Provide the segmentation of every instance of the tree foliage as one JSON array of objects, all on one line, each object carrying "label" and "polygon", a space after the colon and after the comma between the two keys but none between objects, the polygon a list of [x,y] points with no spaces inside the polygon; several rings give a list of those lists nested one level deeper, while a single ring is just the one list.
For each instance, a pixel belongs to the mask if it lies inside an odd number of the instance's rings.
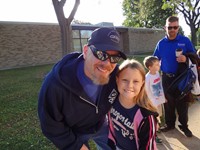
[{"label": "tree foliage", "polygon": [[174,13],[173,10],[174,9],[169,8],[165,10],[162,9],[163,2],[161,1],[163,0],[124,0],[122,6],[123,12],[124,12],[123,14],[126,18],[123,23],[123,25],[130,27],[145,27],[150,28],[154,27],[159,28],[163,27],[165,25],[165,21],[167,17],[172,15]]},{"label": "tree foliage", "polygon": [[191,33],[191,40],[194,45],[197,45],[197,33],[200,26],[200,0],[163,0],[164,2],[163,8],[165,9],[169,9],[169,8],[173,9],[176,13],[181,13],[184,17],[186,24],[190,27]]},{"label": "tree foliage", "polygon": [[123,23],[123,25],[130,27],[137,27],[141,26],[140,24],[140,20],[136,18],[139,18],[138,13],[135,12],[139,12],[139,10],[137,6],[138,0],[124,0],[122,4],[123,14],[126,18]]},{"label": "tree foliage", "polygon": [[89,22],[86,22],[79,20],[74,19],[71,24],[75,24],[88,25],[93,25]]}]

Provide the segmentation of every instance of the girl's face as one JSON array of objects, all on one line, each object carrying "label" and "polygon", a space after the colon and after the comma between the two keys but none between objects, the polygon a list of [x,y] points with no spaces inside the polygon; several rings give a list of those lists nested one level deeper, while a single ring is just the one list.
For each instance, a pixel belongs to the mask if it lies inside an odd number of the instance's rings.
[{"label": "girl's face", "polygon": [[120,94],[120,99],[125,100],[129,100],[133,101],[133,98],[138,95],[140,91],[142,86],[144,83],[144,79],[142,77],[141,73],[136,69],[127,68],[125,69],[118,74],[120,75],[116,78],[117,80],[117,82],[118,90]]}]

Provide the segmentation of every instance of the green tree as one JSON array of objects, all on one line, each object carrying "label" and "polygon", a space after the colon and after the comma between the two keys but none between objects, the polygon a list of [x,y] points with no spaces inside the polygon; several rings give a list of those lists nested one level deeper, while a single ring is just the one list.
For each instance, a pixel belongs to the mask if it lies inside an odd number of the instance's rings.
[{"label": "green tree", "polygon": [[197,34],[196,34],[200,26],[200,0],[163,0],[164,2],[163,8],[165,9],[169,9],[170,8],[177,12],[175,13],[179,13],[183,14],[186,24],[190,27],[191,33],[191,40],[194,45],[197,45]]},{"label": "green tree", "polygon": [[200,49],[200,27],[199,30],[197,32],[197,47],[198,45]]},{"label": "green tree", "polygon": [[142,26],[140,24],[139,15],[138,17],[139,13],[139,10],[137,6],[139,1],[140,0],[124,0],[122,4],[123,14],[126,18],[123,23],[123,25],[130,27],[138,27]]},{"label": "green tree", "polygon": [[145,27],[150,28],[154,27],[159,28],[163,27],[165,25],[165,21],[167,17],[172,15],[174,12],[173,13],[173,9],[170,8],[165,10],[162,9],[163,3],[161,0],[124,0],[122,4],[123,14],[126,18],[123,23],[123,25],[130,27]]},{"label": "green tree", "polygon": [[74,19],[71,24],[75,24],[88,25],[93,25],[89,22],[86,22],[79,20]]}]

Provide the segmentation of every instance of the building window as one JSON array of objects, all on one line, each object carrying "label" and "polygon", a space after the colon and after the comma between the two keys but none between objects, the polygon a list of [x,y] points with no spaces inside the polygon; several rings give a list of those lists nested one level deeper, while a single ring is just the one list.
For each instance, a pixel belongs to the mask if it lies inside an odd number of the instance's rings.
[{"label": "building window", "polygon": [[92,30],[73,30],[73,45],[74,51],[82,52],[82,50],[84,45],[87,44],[89,37],[90,37],[92,32],[94,31]]}]

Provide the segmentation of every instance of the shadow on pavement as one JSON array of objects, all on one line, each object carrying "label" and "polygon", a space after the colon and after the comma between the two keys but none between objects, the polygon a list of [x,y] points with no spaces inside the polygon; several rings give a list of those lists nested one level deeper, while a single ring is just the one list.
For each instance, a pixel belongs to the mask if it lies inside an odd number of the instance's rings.
[{"label": "shadow on pavement", "polygon": [[200,150],[200,102],[194,102],[189,108],[189,120],[188,125],[189,123],[189,128],[192,132],[193,133],[193,137],[186,137],[184,134],[177,126],[180,123],[176,122],[176,128],[173,130],[166,132],[164,132],[158,133],[158,137],[162,139],[163,140],[163,144],[161,144],[157,145],[158,149],[159,150]]},{"label": "shadow on pavement", "polygon": [[173,130],[166,133],[161,133],[157,135],[163,140],[163,144],[161,145],[157,145],[158,149],[161,150],[199,150],[200,148],[200,139],[194,135],[194,136],[189,138],[184,135],[180,130],[176,129]]}]

